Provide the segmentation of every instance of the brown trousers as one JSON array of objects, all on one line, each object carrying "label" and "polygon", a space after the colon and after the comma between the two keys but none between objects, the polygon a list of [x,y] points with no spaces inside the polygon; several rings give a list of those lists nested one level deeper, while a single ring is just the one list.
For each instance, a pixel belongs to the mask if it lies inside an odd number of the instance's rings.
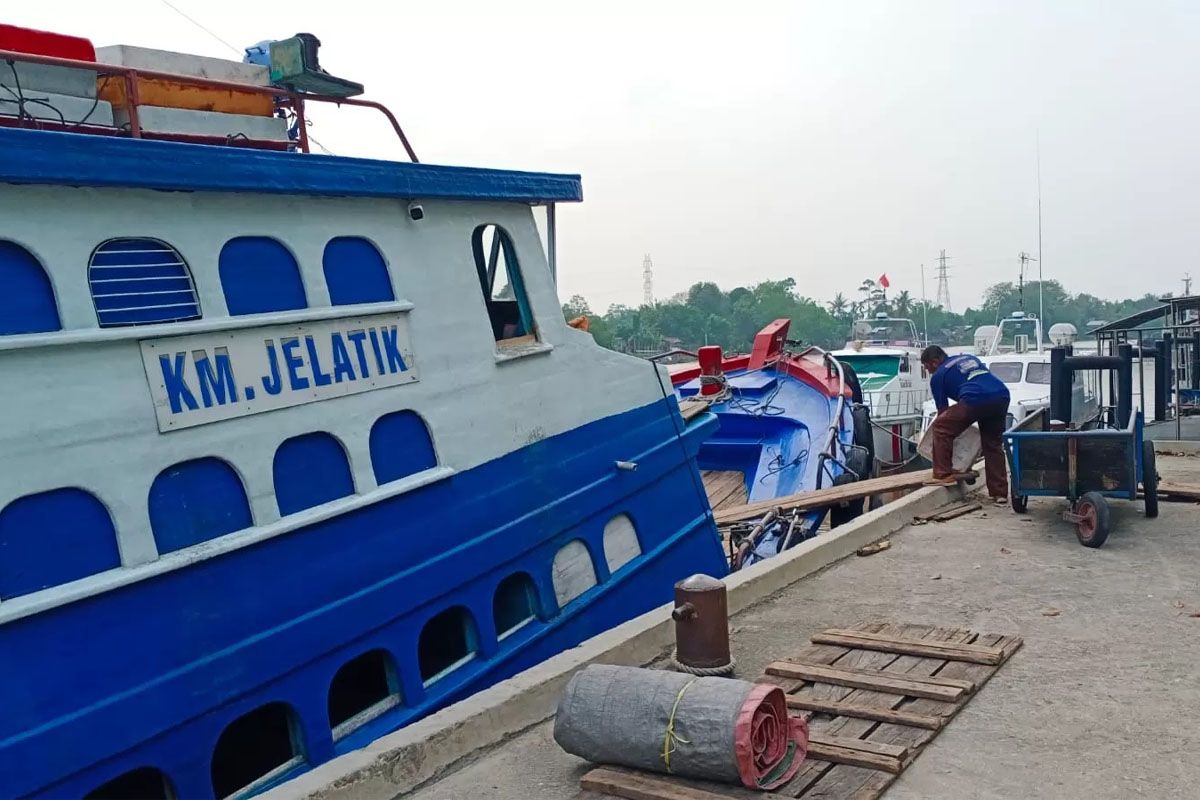
[{"label": "brown trousers", "polygon": [[933,437],[933,474],[935,478],[947,477],[953,473],[952,462],[953,444],[956,438],[973,423],[978,423],[984,460],[988,494],[995,498],[1006,498],[1008,494],[1008,482],[1006,464],[1002,441],[1008,407],[1008,400],[977,405],[959,403],[951,406],[937,417],[932,425]]}]

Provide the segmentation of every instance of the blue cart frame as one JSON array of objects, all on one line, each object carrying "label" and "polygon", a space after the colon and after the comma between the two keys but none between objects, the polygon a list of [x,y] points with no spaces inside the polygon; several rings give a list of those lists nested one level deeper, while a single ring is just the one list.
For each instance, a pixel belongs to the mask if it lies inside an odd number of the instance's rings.
[{"label": "blue cart frame", "polygon": [[1080,543],[1090,547],[1101,547],[1109,533],[1110,519],[1106,498],[1136,500],[1140,485],[1143,489],[1146,517],[1157,517],[1157,475],[1152,442],[1145,439],[1143,414],[1140,410],[1129,415],[1129,422],[1122,428],[1104,428],[1089,430],[1046,430],[1048,409],[1044,409],[1004,434],[1011,475],[1011,502],[1015,511],[1023,514],[1030,496],[1064,497],[1070,501],[1070,509],[1063,515],[1065,520],[1075,524]]}]

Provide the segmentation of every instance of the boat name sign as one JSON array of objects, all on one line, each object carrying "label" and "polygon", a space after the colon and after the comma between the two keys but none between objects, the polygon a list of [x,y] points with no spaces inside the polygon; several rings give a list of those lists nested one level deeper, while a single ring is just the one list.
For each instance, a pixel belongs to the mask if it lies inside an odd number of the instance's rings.
[{"label": "boat name sign", "polygon": [[328,320],[142,340],[139,344],[160,431],[162,432],[418,381],[405,315],[389,314],[358,318]]}]

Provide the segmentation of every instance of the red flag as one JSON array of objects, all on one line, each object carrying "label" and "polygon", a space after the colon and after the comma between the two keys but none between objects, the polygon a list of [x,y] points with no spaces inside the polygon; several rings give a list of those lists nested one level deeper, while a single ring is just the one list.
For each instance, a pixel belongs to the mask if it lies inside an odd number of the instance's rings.
[{"label": "red flag", "polygon": [[878,283],[885,289],[890,287],[890,283],[886,274],[886,273],[880,276]]}]

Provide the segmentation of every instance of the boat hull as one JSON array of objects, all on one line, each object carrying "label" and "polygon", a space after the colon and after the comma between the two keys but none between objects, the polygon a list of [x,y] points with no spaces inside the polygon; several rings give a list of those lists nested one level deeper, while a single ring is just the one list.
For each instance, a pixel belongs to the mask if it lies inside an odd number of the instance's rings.
[{"label": "boat hull", "polygon": [[[283,702],[290,708],[300,758],[253,788],[258,791],[444,707],[670,599],[674,582],[697,571],[722,576],[727,568],[693,463],[700,443],[716,425],[711,417],[684,428],[673,397],[587,424],[442,480],[268,540],[0,626],[0,698],[7,711],[0,731],[0,774],[7,796],[79,797],[111,779],[147,765],[162,771],[177,797],[212,797],[212,751],[229,722],[269,702]],[[332,677],[348,660],[376,648],[387,654],[398,681],[399,704],[334,741],[327,705]],[[474,627],[475,652],[468,660],[432,682],[422,681],[417,641],[425,624],[442,610],[464,607]],[[537,618],[500,639],[492,608],[499,582],[518,573],[527,573],[536,589]],[[553,573],[559,551],[575,539],[583,543],[592,563],[596,585],[559,607]],[[604,527],[619,514],[627,515],[636,529],[639,554],[613,571]],[[636,471],[616,470],[615,461],[635,461]]]}]

